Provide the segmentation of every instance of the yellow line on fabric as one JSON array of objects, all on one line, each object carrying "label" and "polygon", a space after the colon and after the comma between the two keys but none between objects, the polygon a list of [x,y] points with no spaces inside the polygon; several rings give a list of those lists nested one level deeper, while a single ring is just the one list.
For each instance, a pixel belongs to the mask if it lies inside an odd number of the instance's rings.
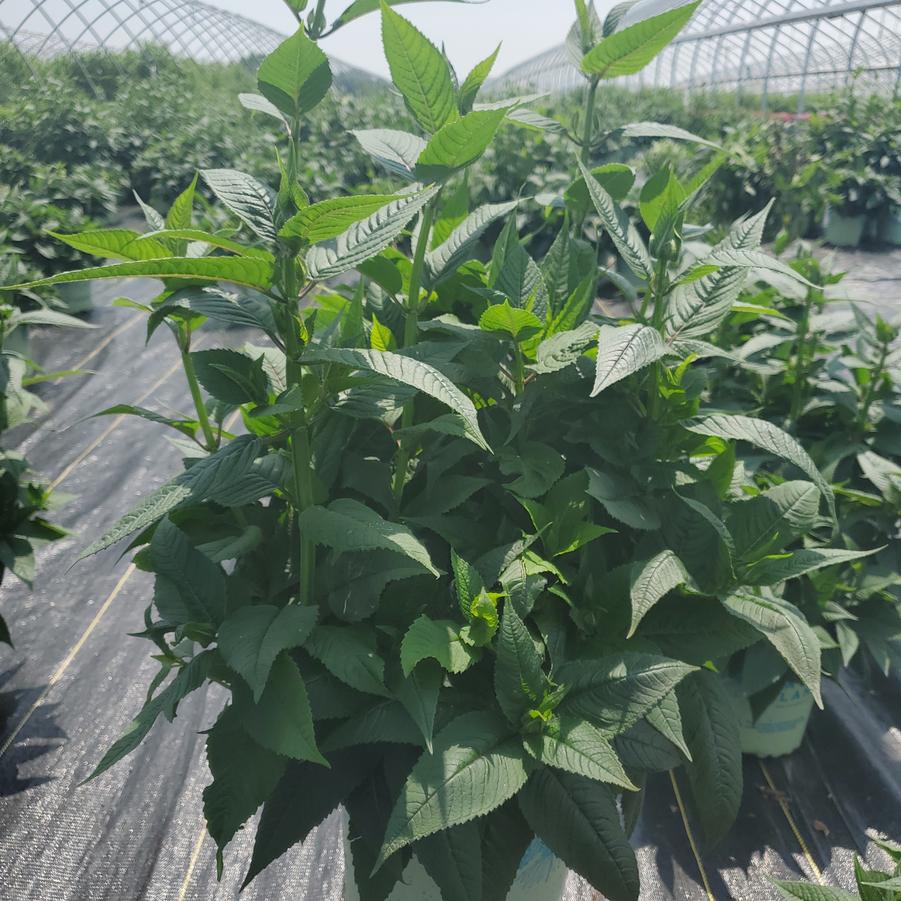
[{"label": "yellow line on fabric", "polygon": [[22,729],[45,700],[52,688],[58,683],[125,585],[136,570],[135,564],[130,564],[102,605],[88,626],[49,679],[47,684],[5,741],[0,748],[0,759],[4,756]]},{"label": "yellow line on fabric", "polygon": [[177,901],[185,901],[187,894],[204,842],[206,834],[206,824],[204,823],[201,827],[193,849],[192,855],[189,862],[188,868],[183,880],[177,897]]},{"label": "yellow line on fabric", "polygon": [[[142,313],[136,313],[134,316],[108,334],[93,350],[80,360],[73,364],[71,368],[78,371],[90,362],[116,338],[131,328],[140,321],[147,317]],[[54,385],[60,384],[65,377],[61,377],[53,381]]]},{"label": "yellow line on fabric", "polygon": [[[129,417],[124,414],[117,415],[109,426],[74,460],[50,483],[50,490],[55,489],[95,450]],[[135,406],[140,404],[153,394],[157,390],[183,366],[180,359],[171,366],[150,388],[134,401]],[[203,339],[195,345],[199,348],[203,343]]]},{"label": "yellow line on fabric", "polygon": [[784,795],[777,787],[762,759],[758,759],[759,766],[793,833],[810,868],[818,884],[824,885],[822,874],[811,853],[790,810]]},{"label": "yellow line on fabric", "polygon": [[670,769],[669,774],[674,794],[691,851],[696,861],[708,901],[716,901],[703,863],[689,822],[686,810],[674,771]]}]

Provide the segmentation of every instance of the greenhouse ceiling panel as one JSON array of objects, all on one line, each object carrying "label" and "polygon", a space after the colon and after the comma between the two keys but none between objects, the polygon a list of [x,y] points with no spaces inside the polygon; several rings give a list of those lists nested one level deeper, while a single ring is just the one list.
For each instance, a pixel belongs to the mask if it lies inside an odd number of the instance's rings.
[{"label": "greenhouse ceiling panel", "polygon": [[[631,86],[673,87],[694,91],[709,89],[737,90],[766,96],[771,93],[815,93],[845,87],[855,80],[872,90],[898,93],[901,76],[901,2],[885,0],[864,0],[821,2],[814,0],[705,0],[684,32],[645,71],[620,81]],[[510,70],[494,84],[501,90],[521,89],[564,92],[584,84],[565,46],[556,47]]]}]

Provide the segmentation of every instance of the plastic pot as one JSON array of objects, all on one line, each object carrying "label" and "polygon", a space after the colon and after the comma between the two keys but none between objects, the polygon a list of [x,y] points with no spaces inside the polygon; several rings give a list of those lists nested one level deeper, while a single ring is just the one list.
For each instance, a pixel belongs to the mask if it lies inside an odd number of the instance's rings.
[{"label": "plastic pot", "polygon": [[813,707],[813,698],[809,690],[799,682],[787,681],[776,698],[766,707],[755,721],[752,717],[750,704],[745,698],[739,712],[741,746],[743,752],[761,757],[776,757],[790,754],[799,748],[803,740]]},{"label": "plastic pot", "polygon": [[[561,901],[568,871],[566,867],[543,843],[536,839],[527,850],[522,860],[516,880],[507,897],[507,901]],[[404,872],[402,878],[388,897],[387,901],[442,901],[441,892],[414,855]],[[344,901],[360,901],[360,896],[354,880],[349,847],[345,838],[345,882]]]},{"label": "plastic pot", "polygon": [[866,215],[847,216],[830,207],[826,211],[824,223],[824,237],[827,242],[837,247],[858,247],[861,241],[867,221]]},{"label": "plastic pot", "polygon": [[881,240],[889,244],[897,246],[901,246],[901,208],[893,208],[887,212],[881,224],[880,235]]},{"label": "plastic pot", "polygon": [[67,313],[74,315],[87,312],[93,309],[92,294],[92,287],[90,282],[61,283],[57,287],[58,296]]}]

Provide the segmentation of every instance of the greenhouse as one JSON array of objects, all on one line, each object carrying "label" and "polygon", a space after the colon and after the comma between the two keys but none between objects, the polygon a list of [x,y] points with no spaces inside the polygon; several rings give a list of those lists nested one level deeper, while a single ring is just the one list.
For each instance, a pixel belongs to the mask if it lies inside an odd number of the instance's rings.
[{"label": "greenhouse", "polygon": [[630,0],[0,0],[0,901],[901,901],[901,2]]}]

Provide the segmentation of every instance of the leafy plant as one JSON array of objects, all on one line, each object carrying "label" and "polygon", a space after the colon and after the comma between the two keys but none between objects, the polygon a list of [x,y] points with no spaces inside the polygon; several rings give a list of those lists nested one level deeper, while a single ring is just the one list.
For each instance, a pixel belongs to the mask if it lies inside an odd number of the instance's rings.
[{"label": "leafy plant", "polygon": [[[591,167],[599,81],[644,66],[686,22],[696,3],[643,15],[645,4],[621,5],[602,24],[591,6],[578,2],[572,44],[589,84],[582,136],[569,145],[574,165],[560,195],[561,221],[545,254],[532,256],[519,237],[516,200],[469,207],[468,174],[506,127],[554,129],[520,97],[478,102],[493,56],[460,81],[443,53],[386,2],[380,4],[385,55],[416,130],[360,129],[354,137],[387,175],[383,194],[343,194],[313,203],[301,182],[302,124],[330,88],[329,63],[314,39],[327,29],[322,1],[309,11],[303,1],[289,4],[305,23],[259,68],[259,92],[243,102],[275,122],[285,141],[277,189],[233,168],[206,170],[201,182],[243,226],[239,235],[205,231],[194,222],[196,178],[163,215],[147,205],[148,233],[109,228],[60,237],[67,245],[116,262],[41,279],[29,287],[125,276],[158,277],[165,289],[146,309],[149,333],[165,323],[177,341],[195,413],[179,418],[121,405],[105,412],[143,416],[178,431],[186,467],[86,549],[86,557],[130,537],[137,564],[156,578],[144,628],[161,666],[142,711],[94,770],[96,777],[137,747],[162,714],[172,720],[183,697],[212,681],[228,689],[230,700],[206,738],[212,781],[204,793],[204,813],[219,854],[262,805],[247,882],[343,804],[349,813],[353,872],[363,898],[387,898],[414,853],[448,898],[462,882],[474,898],[506,897],[527,846],[536,837],[613,901],[639,897],[638,870],[627,836],[647,772],[685,767],[706,836],[713,842],[731,826],[741,797],[740,749],[727,670],[740,651],[766,642],[820,702],[821,640],[789,593],[797,578],[865,557],[871,548],[828,547],[837,510],[834,490],[799,442],[769,420],[713,405],[710,377],[723,350],[708,339],[729,319],[752,270],[763,268],[811,288],[808,278],[760,250],[768,209],[734,224],[724,239],[695,257],[685,247],[693,204],[713,165],[686,182],[664,167],[639,188],[636,226],[622,206],[637,176],[626,164]],[[595,311],[601,235],[632,273],[632,317],[617,320]],[[262,342],[242,349],[192,349],[192,336],[207,320],[253,327]],[[706,142],[682,130],[644,121],[629,133]],[[377,7],[359,0],[334,21],[335,27]],[[224,422],[237,409],[247,434],[227,434]],[[503,223],[487,260],[482,238]],[[355,285],[334,284],[355,271]]]},{"label": "leafy plant", "polygon": [[894,866],[887,872],[867,868],[860,858],[855,855],[854,864],[854,873],[857,891],[852,892],[827,886],[813,884],[806,882],[773,881],[783,898],[810,901],[865,901],[878,898],[882,901],[897,901],[901,896],[901,846],[892,841],[876,838],[872,839],[891,859]]}]

